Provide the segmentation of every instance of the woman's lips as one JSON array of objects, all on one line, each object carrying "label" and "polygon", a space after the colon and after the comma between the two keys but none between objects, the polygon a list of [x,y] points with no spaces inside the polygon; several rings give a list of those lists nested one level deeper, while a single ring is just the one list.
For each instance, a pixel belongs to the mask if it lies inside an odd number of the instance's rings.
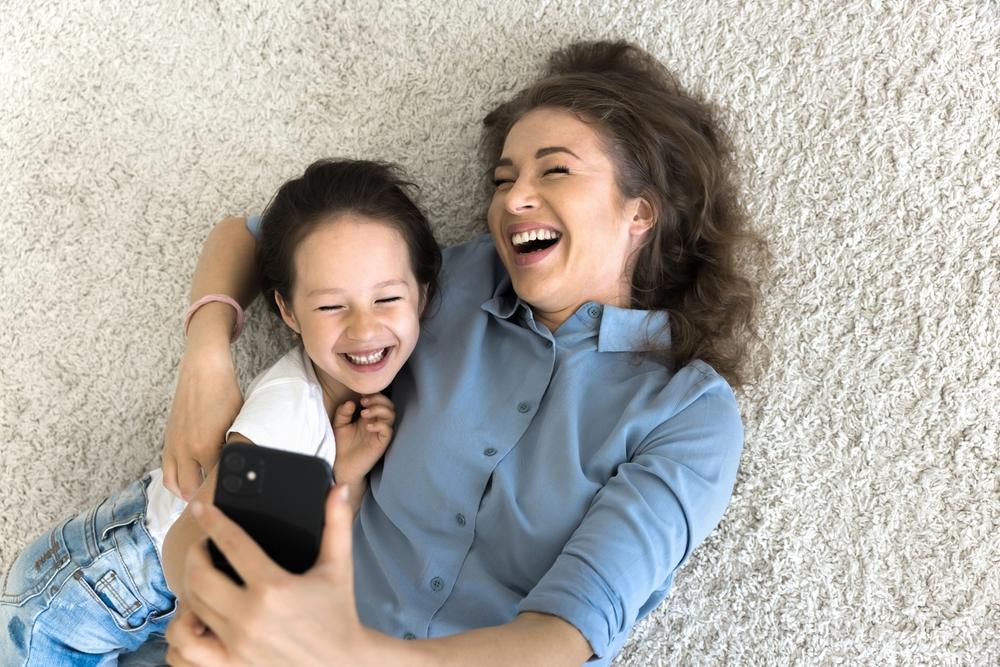
[{"label": "woman's lips", "polygon": [[525,253],[519,253],[515,251],[513,254],[513,259],[516,266],[521,267],[526,267],[534,265],[542,261],[560,245],[562,239],[558,239],[555,243],[543,249]]}]

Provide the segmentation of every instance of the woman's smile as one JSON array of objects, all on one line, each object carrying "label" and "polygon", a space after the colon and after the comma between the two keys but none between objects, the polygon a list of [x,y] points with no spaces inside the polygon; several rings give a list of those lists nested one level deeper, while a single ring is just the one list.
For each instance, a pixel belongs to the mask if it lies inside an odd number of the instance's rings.
[{"label": "woman's smile", "polygon": [[506,231],[515,254],[514,259],[517,266],[528,266],[536,264],[551,254],[562,239],[562,233],[551,227],[528,222],[530,223],[520,223],[509,226]]}]

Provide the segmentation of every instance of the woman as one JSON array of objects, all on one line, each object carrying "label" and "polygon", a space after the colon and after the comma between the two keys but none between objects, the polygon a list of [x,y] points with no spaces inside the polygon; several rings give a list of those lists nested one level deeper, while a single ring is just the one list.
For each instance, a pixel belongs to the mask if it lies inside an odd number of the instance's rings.
[{"label": "woman", "polygon": [[[314,570],[299,578],[283,573],[214,508],[197,505],[198,519],[249,584],[242,590],[213,570],[201,546],[189,551],[185,579],[190,598],[168,634],[173,664],[548,664],[610,663],[635,623],[667,596],[676,569],[717,524],[730,497],[742,445],[742,425],[730,385],[739,385],[750,335],[757,287],[734,268],[736,249],[750,237],[727,169],[729,149],[708,108],[686,93],[654,58],[627,43],[583,43],[553,54],[546,75],[491,112],[484,121],[483,152],[495,180],[486,236],[446,251],[440,309],[428,319],[416,351],[391,390],[398,416],[396,440],[370,475],[370,488],[354,526],[338,492],[332,493],[323,555]],[[227,345],[235,313],[219,303],[193,320],[164,455],[186,493],[195,485],[193,461],[211,464],[225,421],[240,402]],[[252,237],[235,218],[213,230],[196,273],[192,297],[219,291],[250,302]]]}]

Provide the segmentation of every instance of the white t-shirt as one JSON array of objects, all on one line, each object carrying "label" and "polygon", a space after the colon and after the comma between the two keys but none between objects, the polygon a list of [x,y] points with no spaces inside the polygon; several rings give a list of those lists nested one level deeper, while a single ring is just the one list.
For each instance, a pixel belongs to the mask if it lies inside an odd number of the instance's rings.
[{"label": "white t-shirt", "polygon": [[[250,385],[244,405],[226,435],[237,431],[255,444],[321,457],[332,466],[335,458],[335,442],[331,423],[323,402],[323,394],[312,364],[301,345],[297,345],[266,370],[257,376]],[[151,481],[147,490],[148,498],[146,526],[158,550],[162,554],[163,541],[169,529],[186,507],[186,503],[168,490],[163,484],[161,468],[151,472]]]}]

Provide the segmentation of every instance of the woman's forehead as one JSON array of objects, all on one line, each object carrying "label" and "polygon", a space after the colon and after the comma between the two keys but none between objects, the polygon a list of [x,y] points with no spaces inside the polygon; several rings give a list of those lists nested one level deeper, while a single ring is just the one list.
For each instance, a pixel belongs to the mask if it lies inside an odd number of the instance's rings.
[{"label": "woman's forehead", "polygon": [[568,110],[555,108],[540,108],[527,113],[511,127],[504,144],[501,160],[508,159],[514,160],[540,157],[553,152],[554,148],[568,149],[577,159],[585,159],[595,157],[595,153],[603,155],[601,139],[594,124],[586,122]]}]

